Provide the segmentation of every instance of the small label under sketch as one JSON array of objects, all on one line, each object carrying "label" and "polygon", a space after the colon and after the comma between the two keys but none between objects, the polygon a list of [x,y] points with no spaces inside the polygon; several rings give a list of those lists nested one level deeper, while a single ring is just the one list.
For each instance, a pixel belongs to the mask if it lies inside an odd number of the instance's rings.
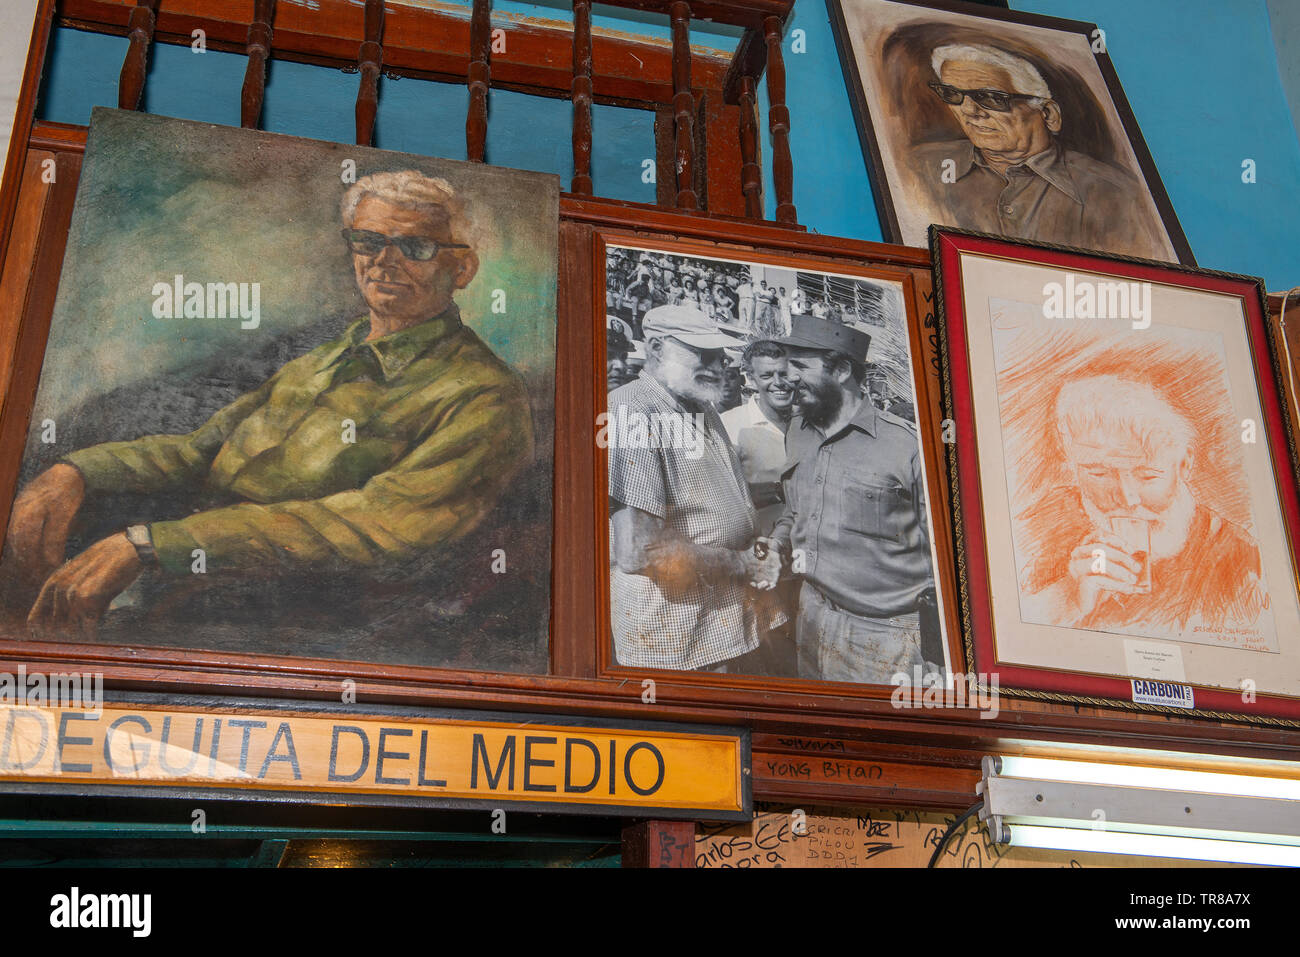
[{"label": "small label under sketch", "polygon": [[1186,678],[1181,647],[1177,645],[1165,642],[1156,642],[1125,639],[1124,644],[1127,674],[1131,678],[1150,678],[1173,682],[1185,682]]},{"label": "small label under sketch", "polygon": [[1188,685],[1144,679],[1131,679],[1132,691],[1132,699],[1133,703],[1156,705],[1191,709],[1195,707],[1194,702],[1193,688]]}]

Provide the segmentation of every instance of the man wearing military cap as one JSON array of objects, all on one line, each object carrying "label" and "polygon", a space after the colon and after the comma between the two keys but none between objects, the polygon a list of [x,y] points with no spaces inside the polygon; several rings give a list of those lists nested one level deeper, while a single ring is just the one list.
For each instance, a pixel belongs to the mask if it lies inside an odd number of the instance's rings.
[{"label": "man wearing military cap", "polygon": [[796,632],[799,676],[816,679],[888,684],[894,674],[922,666],[921,613],[933,606],[934,586],[920,448],[914,426],[865,399],[863,385],[871,336],[857,328],[810,315],[795,314],[790,335],[774,340],[785,347],[798,415],[792,418],[786,441],[787,457],[782,477],[786,508],[772,533],[772,541],[802,578]]}]

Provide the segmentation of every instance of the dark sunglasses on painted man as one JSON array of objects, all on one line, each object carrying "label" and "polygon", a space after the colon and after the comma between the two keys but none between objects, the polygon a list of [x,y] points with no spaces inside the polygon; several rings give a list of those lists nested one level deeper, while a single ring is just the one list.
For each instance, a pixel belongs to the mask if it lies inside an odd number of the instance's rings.
[{"label": "dark sunglasses on painted man", "polygon": [[342,235],[353,253],[368,256],[375,256],[380,254],[386,246],[393,245],[409,260],[425,262],[434,259],[443,249],[468,249],[469,245],[456,243],[442,243],[422,236],[387,236],[371,231],[347,228],[342,230]]},{"label": "dark sunglasses on painted man", "polygon": [[1013,101],[1022,99],[1027,100],[1036,99],[1032,95],[1013,93],[990,89],[967,90],[958,88],[936,81],[929,81],[928,86],[946,103],[953,106],[960,105],[968,95],[979,107],[996,112],[1009,112]]}]

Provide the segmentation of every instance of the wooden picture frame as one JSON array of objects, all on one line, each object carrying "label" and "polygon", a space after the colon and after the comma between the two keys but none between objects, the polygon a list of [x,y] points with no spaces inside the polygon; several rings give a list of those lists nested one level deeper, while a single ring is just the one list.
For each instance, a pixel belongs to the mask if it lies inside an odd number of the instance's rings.
[{"label": "wooden picture frame", "polygon": [[[929,223],[1195,265],[1193,255],[1105,47],[1105,34],[1094,24],[949,0],[826,0],[885,240],[923,247]],[[1046,121],[1063,159],[1043,176],[1012,177],[1005,190],[972,145],[1016,151],[1025,145],[1003,129],[969,133],[925,83],[935,78],[929,55],[943,45],[993,44],[1000,55],[1020,58],[1035,73],[1013,81],[1023,86],[1046,86],[1058,115]],[[992,81],[983,74],[970,82],[985,90]],[[998,124],[998,113],[981,110],[984,122]],[[1018,168],[1034,170],[1043,151]],[[974,109],[968,96],[951,110]],[[1029,191],[1041,185],[1043,198]],[[1017,182],[1034,183],[1021,192]]]},{"label": "wooden picture frame", "polygon": [[[1296,440],[1284,382],[1285,368],[1260,279],[935,227],[931,231],[942,354],[945,411],[957,429],[950,460],[964,639],[970,670],[1000,676],[1002,692],[1050,701],[1086,703],[1300,727],[1300,613],[1296,574],[1300,524]],[[1144,304],[1119,310],[1121,285]]]},{"label": "wooden picture frame", "polygon": [[[558,258],[558,181],[552,177],[352,147],[364,174],[321,189],[288,185],[334,181],[339,145],[116,110],[95,110],[36,393],[27,416],[21,475],[33,495],[16,497],[7,528],[1,629],[6,639],[243,654],[294,651],[301,658],[539,673],[548,667],[555,289]],[[213,191],[209,205],[233,213],[251,200],[294,206],[274,242],[286,254],[278,260],[251,252],[247,236],[267,237],[274,227],[248,220],[242,238],[223,221],[190,217],[188,244],[152,228],[166,215],[147,186],[159,174],[135,161],[140,148],[164,162],[175,193],[212,191],[224,165],[244,174],[234,192]],[[450,557],[456,541],[469,546],[475,533],[423,539],[438,519],[436,496],[455,496],[458,485],[432,470],[472,468],[474,443],[503,450],[508,460],[462,476],[480,506],[460,502],[447,509],[497,541],[496,600],[516,604],[511,612],[472,611],[476,563]],[[237,433],[271,424],[262,462],[283,461],[270,494],[212,496],[217,457],[243,454]],[[406,207],[435,220],[440,196],[448,225],[438,245],[405,256],[355,225],[405,194]],[[391,429],[385,403],[418,401],[454,384],[501,404],[461,419],[427,408],[404,420],[413,430]],[[173,563],[167,557],[166,523],[251,521],[224,558],[217,542],[178,542]],[[332,452],[373,462],[329,489],[292,479],[293,464]],[[411,309],[432,319],[390,328],[385,297],[389,288],[438,297]],[[42,509],[50,501],[71,534],[42,551],[32,547]],[[397,606],[425,608],[438,588],[455,591],[439,624],[410,624]],[[529,319],[496,325],[493,353],[490,299],[510,288]],[[440,375],[434,347],[454,363],[479,364],[490,383],[475,385],[471,374]],[[344,555],[315,523],[327,514],[348,543],[378,550]],[[313,543],[270,538],[290,533],[280,510],[299,512]],[[142,232],[121,232],[123,219],[100,212],[113,203],[132,207]],[[441,459],[429,453],[459,428],[476,437]],[[76,621],[76,602],[62,600],[64,585],[77,595],[106,587]],[[291,432],[315,421],[342,427],[305,443]],[[325,396],[285,410],[321,386],[353,396],[351,407]],[[530,232],[526,255],[509,254],[501,233]],[[507,583],[504,543],[509,541],[526,576]],[[104,273],[103,251],[130,248],[135,256]],[[389,481],[413,482],[380,506],[369,501]],[[458,570],[431,574],[442,586],[415,584],[440,559]],[[310,268],[290,268],[294,248],[312,245]],[[458,643],[498,657],[485,663],[456,652]],[[280,315],[262,325],[263,288]],[[438,488],[416,505],[421,475]],[[285,393],[283,384],[298,375],[313,386]],[[227,356],[249,363],[250,375],[232,372]],[[396,576],[385,582],[369,576],[382,564]],[[490,618],[505,637],[484,642]],[[377,341],[365,346],[358,310]],[[523,504],[522,517],[505,518],[504,506]],[[502,231],[506,216],[518,214],[522,226]],[[241,609],[257,605],[264,610],[241,621]],[[442,652],[420,646],[448,640]],[[201,434],[217,441],[200,452]]]},{"label": "wooden picture frame", "polygon": [[[593,359],[598,370],[606,347],[605,304],[607,288],[606,267],[610,249],[665,255],[679,262],[720,261],[722,265],[782,270],[781,275],[813,273],[840,279],[852,278],[898,285],[901,291],[918,444],[922,456],[932,531],[931,543],[943,636],[944,671],[960,671],[963,657],[957,646],[956,598],[951,571],[953,564],[951,527],[941,505],[946,499],[942,474],[942,430],[926,372],[927,334],[915,275],[891,266],[864,262],[832,262],[760,245],[742,250],[696,240],[597,229],[592,244]],[[836,694],[848,699],[859,697],[888,698],[897,686],[823,680],[769,673],[716,675],[694,670],[667,670],[618,664],[613,649],[610,591],[611,586],[608,476],[609,448],[597,450],[594,529],[596,534],[597,673],[603,676],[658,674],[661,680],[681,681],[707,688],[738,688],[789,689],[797,693]],[[597,372],[592,383],[594,408],[604,412],[607,384],[604,372]]]}]

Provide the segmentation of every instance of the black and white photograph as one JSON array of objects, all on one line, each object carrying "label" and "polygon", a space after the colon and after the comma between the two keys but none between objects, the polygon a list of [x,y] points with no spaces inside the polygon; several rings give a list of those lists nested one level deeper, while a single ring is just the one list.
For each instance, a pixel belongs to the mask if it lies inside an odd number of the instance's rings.
[{"label": "black and white photograph", "polygon": [[605,255],[607,407],[598,420],[597,442],[608,454],[611,624],[615,662],[621,666],[871,684],[912,683],[949,667],[941,622],[926,467],[918,433],[916,388],[902,282],[806,269],[784,256],[780,262],[746,261],[610,244]]}]

